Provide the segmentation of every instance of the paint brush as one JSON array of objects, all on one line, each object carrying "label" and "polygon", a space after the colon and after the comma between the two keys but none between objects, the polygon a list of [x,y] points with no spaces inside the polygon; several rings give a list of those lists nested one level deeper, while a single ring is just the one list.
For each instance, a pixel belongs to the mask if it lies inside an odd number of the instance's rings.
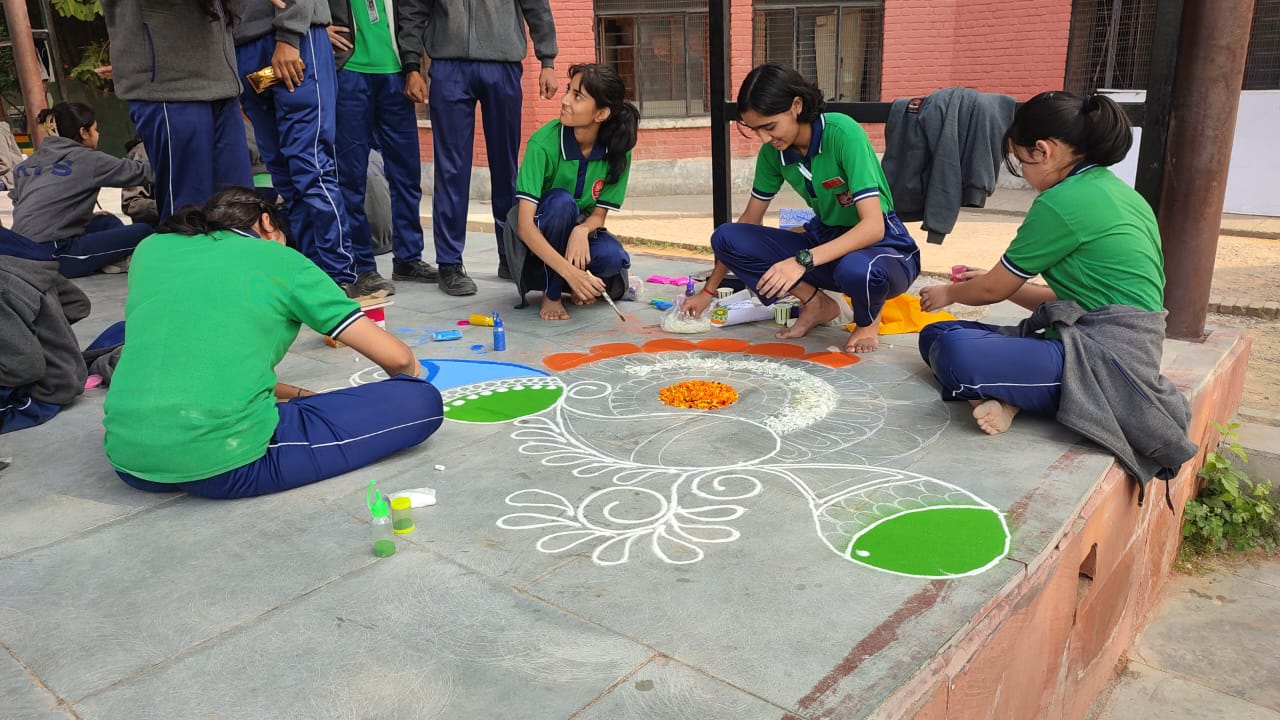
[{"label": "paint brush", "polygon": [[[609,296],[607,286],[605,291],[601,293],[601,296],[619,317],[620,321],[626,322],[626,318],[616,305],[614,300]],[[595,276],[588,271],[588,274],[595,278]]]}]

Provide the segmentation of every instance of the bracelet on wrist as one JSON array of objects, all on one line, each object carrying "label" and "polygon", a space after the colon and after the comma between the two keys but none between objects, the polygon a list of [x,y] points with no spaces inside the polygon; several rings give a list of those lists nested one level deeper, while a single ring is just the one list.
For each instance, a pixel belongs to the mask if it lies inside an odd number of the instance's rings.
[{"label": "bracelet on wrist", "polygon": [[716,293],[715,289],[711,288],[708,286],[704,286],[702,292],[712,297],[716,297]]}]

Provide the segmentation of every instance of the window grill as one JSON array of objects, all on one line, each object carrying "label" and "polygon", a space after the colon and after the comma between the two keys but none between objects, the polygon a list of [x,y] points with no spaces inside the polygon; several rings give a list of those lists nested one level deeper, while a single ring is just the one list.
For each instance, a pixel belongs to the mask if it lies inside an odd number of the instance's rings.
[{"label": "window grill", "polygon": [[769,0],[756,0],[753,24],[753,64],[774,61],[792,66],[804,76],[816,80],[827,100],[845,102],[878,101],[880,97],[883,25],[883,1],[848,2],[837,4],[807,4]]},{"label": "window grill", "polygon": [[708,20],[706,3],[683,0],[595,0],[597,56],[599,61],[614,68],[622,78],[627,88],[629,98],[636,102],[643,117],[685,117],[709,114]]}]

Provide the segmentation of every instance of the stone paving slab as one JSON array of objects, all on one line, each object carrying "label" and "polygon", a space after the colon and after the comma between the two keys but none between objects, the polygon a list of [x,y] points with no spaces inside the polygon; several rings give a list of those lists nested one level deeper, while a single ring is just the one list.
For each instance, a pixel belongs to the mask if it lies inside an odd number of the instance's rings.
[{"label": "stone paving slab", "polygon": [[[386,322],[425,358],[519,363],[544,373],[543,358],[611,343],[617,353],[555,374],[568,393],[553,409],[511,423],[448,422],[425,444],[358,471],[277,496],[229,502],[135,492],[118,481],[101,453],[101,390],[90,393],[44,427],[0,437],[15,464],[0,475],[0,656],[4,693],[37,710],[65,699],[82,717],[491,717],[775,717],[789,711],[804,718],[844,701],[854,717],[868,715],[1050,546],[1109,462],[1055,424],[1023,417],[1003,438],[978,433],[961,403],[942,404],[909,335],[887,339],[885,350],[846,368],[758,353],[780,351],[769,323],[723,329],[708,337],[742,341],[735,351],[632,352],[664,335],[655,309],[623,302],[624,324],[604,304],[574,309],[569,323],[541,323],[534,306],[516,311],[512,285],[496,280],[492,237],[473,234],[467,260],[481,293],[453,299],[432,288],[402,284]],[[1008,549],[982,570],[946,580],[874,569],[891,544],[867,550],[849,538],[888,517],[936,507],[942,500],[1003,517],[1010,534]],[[386,492],[421,486],[437,488],[440,504],[416,512],[417,529],[390,559],[370,555],[364,490],[371,478]],[[279,369],[282,380],[325,389],[373,379],[375,367],[305,329]],[[739,404],[707,419],[674,415],[655,399],[657,388],[682,377],[724,378],[743,389]],[[95,301],[95,313],[76,329],[85,342],[123,315],[124,277],[96,276],[79,281]],[[423,335],[475,312],[503,312],[510,350],[494,354],[488,328],[465,328],[462,342],[425,343]],[[633,276],[683,275],[708,263],[634,254]],[[834,404],[820,424],[806,426],[788,403],[829,386]],[[840,329],[820,328],[792,346],[817,354],[848,336]],[[926,527],[913,552],[928,558],[958,541]]]}]

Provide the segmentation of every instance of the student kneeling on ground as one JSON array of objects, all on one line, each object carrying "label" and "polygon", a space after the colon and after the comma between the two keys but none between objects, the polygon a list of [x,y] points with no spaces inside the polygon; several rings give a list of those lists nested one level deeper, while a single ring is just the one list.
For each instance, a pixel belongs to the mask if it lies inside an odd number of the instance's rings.
[{"label": "student kneeling on ground", "polygon": [[151,168],[145,163],[126,158],[117,158],[97,150],[99,136],[95,116],[91,108],[84,104],[63,102],[41,113],[41,121],[52,119],[57,134],[45,138],[35,152],[14,170],[13,211],[13,231],[48,248],[50,258],[57,260],[63,275],[72,278],[88,275],[100,269],[120,271],[119,266],[109,267],[126,259],[141,240],[152,232],[151,226],[138,223],[126,225],[112,214],[93,214],[99,191],[103,187],[125,187],[152,182]]},{"label": "student kneeling on ground", "polygon": [[90,300],[81,290],[59,273],[58,265],[39,244],[5,229],[0,229],[0,394],[0,434],[40,425],[54,416],[83,392],[88,374],[92,372],[109,381],[123,338],[123,323],[118,323],[109,328],[82,353],[71,325],[90,315]]},{"label": "student kneeling on ground", "polygon": [[[105,403],[105,453],[123,481],[137,489],[158,492],[182,490],[210,498],[244,497],[283,491],[346,472],[425,441],[442,423],[442,402],[437,388],[418,378],[421,368],[410,349],[364,316],[357,305],[310,260],[284,245],[284,219],[250,188],[232,188],[215,194],[202,208],[187,206],[164,222],[159,233],[143,242],[133,257],[125,313],[129,337]],[[340,340],[386,370],[389,380],[319,394],[277,381],[274,369],[288,351],[302,324]]]},{"label": "student kneeling on ground", "polygon": [[620,299],[628,287],[629,256],[616,237],[603,228],[608,211],[619,209],[626,193],[632,150],[637,140],[639,114],[634,105],[625,101],[625,86],[616,72],[605,65],[587,64],[570,67],[570,81],[561,105],[560,118],[543,125],[529,140],[516,180],[517,205],[508,213],[503,239],[507,259],[523,304],[526,289],[540,289],[544,292],[539,316],[545,320],[568,320],[561,296],[568,288],[576,305],[592,303],[607,290],[613,299]]}]

